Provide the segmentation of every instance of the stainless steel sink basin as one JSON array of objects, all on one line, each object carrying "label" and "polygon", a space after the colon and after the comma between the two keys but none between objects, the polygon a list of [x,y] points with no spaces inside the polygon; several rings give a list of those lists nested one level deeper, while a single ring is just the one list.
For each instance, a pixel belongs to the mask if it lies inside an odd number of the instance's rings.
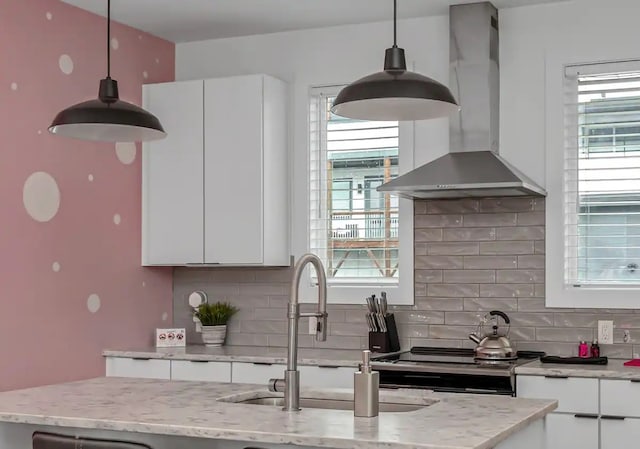
[{"label": "stainless steel sink basin", "polygon": [[[300,398],[300,408],[324,409],[339,410],[353,410],[353,401],[344,399],[305,398]],[[379,412],[410,412],[420,410],[429,404],[408,404],[388,402],[380,402],[379,407]],[[241,404],[245,404],[284,407],[284,397],[266,397],[268,396],[236,401],[227,400],[226,402],[233,402]]]}]

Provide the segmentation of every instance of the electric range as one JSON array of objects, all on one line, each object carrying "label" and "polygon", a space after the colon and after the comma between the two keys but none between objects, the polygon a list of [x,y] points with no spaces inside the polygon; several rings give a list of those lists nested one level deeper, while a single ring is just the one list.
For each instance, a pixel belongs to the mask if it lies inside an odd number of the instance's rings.
[{"label": "electric range", "polygon": [[380,372],[380,388],[405,388],[426,389],[435,391],[507,395],[515,396],[515,367],[542,356],[544,352],[524,351],[518,352],[518,358],[513,360],[478,360],[474,358],[474,350],[469,348],[414,347],[408,351],[386,354],[374,357],[372,361],[372,369]]}]

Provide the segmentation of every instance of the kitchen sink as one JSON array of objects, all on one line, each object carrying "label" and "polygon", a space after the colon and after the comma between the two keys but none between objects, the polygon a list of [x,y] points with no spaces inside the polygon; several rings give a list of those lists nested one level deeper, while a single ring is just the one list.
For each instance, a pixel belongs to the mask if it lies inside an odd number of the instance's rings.
[{"label": "kitchen sink", "polygon": [[[353,400],[350,398],[326,398],[300,397],[300,408],[340,410],[353,410]],[[284,397],[280,396],[271,396],[266,394],[259,396],[248,397],[244,394],[219,399],[219,401],[241,404],[280,407],[284,407]],[[381,400],[379,404],[379,412],[384,413],[413,412],[429,406],[437,401],[422,401],[422,403],[411,403],[395,402],[387,400]]]}]

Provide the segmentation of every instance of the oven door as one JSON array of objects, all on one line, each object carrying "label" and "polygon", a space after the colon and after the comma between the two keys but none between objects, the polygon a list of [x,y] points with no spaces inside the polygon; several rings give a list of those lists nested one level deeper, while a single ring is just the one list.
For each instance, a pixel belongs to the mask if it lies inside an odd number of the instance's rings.
[{"label": "oven door", "polygon": [[380,374],[380,388],[395,388],[424,389],[443,392],[470,393],[515,396],[515,390],[512,377],[508,372],[503,376],[492,376],[472,374],[441,373],[397,370],[399,369],[387,370],[380,367],[375,367]]}]

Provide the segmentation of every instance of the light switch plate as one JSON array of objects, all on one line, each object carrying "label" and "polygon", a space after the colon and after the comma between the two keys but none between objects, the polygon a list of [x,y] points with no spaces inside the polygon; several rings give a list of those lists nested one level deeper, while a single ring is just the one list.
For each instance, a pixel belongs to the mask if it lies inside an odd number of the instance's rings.
[{"label": "light switch plate", "polygon": [[613,344],[613,331],[614,325],[613,321],[609,320],[598,320],[598,342],[601,344]]}]

